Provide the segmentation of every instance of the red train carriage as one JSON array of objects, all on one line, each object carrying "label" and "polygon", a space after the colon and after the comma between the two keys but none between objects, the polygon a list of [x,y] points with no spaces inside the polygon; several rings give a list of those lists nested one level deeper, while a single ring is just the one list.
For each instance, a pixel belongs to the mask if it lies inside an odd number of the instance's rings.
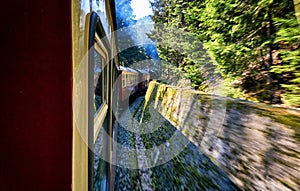
[{"label": "red train carriage", "polygon": [[[0,78],[1,96],[1,116],[0,125],[2,129],[0,143],[3,149],[0,161],[0,190],[28,190],[32,191],[39,190],[47,191],[60,190],[88,191],[97,190],[113,190],[114,182],[114,153],[112,141],[102,137],[100,132],[104,130],[112,138],[117,135],[117,127],[113,113],[112,104],[118,105],[118,99],[114,99],[113,87],[121,71],[124,82],[121,87],[122,93],[120,100],[138,92],[139,72],[132,69],[119,67],[115,40],[116,36],[113,32],[116,28],[114,0],[69,0],[65,1],[55,0],[33,1],[19,0],[21,1],[6,1],[1,4],[5,8],[1,11],[3,18],[0,25],[4,27],[1,41],[3,49],[1,51],[2,65]],[[105,161],[95,155],[95,145],[100,142],[103,147],[102,153],[107,157]],[[144,72],[141,77],[143,81],[142,88],[146,87],[149,80]]]},{"label": "red train carriage", "polygon": [[[0,164],[0,190],[49,191],[69,190],[82,191],[92,190],[100,184],[102,190],[113,189],[113,166],[107,161],[100,167],[93,164],[98,164],[93,152],[96,141],[100,140],[107,149],[103,149],[109,160],[113,160],[112,143],[105,139],[99,138],[99,133],[103,128],[112,137],[113,133],[114,116],[112,110],[112,88],[118,73],[118,62],[116,54],[115,34],[107,35],[116,30],[114,0],[51,0],[35,1],[21,0],[19,1],[4,1],[1,22],[3,28],[1,36],[1,53],[2,65],[0,78],[1,96],[1,116],[0,125],[2,129],[0,143],[2,147],[2,152]],[[102,177],[96,184],[94,176]]]},{"label": "red train carriage", "polygon": [[119,100],[122,102],[126,101],[133,95],[138,91],[138,86],[137,86],[139,78],[139,73],[135,70],[127,67],[121,66],[120,67],[119,71],[120,69],[121,74],[119,77],[121,82],[119,86]]},{"label": "red train carriage", "polygon": [[137,69],[136,70],[128,67],[120,66],[119,71],[120,71],[119,82],[119,88],[118,93],[120,102],[123,103],[123,107],[125,107],[124,105],[128,104],[129,102],[137,96],[143,94],[146,90],[148,86],[150,78],[150,74],[147,70]]},{"label": "red train carriage", "polygon": [[150,79],[150,75],[148,70],[146,69],[140,69],[136,71],[140,72],[139,73],[139,82],[138,86],[140,94],[141,93],[145,93],[149,83]]}]

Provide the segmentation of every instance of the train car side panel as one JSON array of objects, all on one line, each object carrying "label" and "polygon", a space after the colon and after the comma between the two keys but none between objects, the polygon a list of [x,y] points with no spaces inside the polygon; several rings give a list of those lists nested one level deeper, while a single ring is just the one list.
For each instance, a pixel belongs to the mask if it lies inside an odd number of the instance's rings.
[{"label": "train car side panel", "polygon": [[72,85],[71,34],[71,1],[48,0],[40,1],[5,1],[1,2],[3,9],[1,23],[2,28],[1,39],[1,55],[2,63],[0,79],[1,95],[1,117],[0,124],[2,132],[0,142],[1,146],[0,177],[0,190],[22,191],[42,190],[46,191],[61,190],[71,190],[72,156],[72,118],[71,89]]}]

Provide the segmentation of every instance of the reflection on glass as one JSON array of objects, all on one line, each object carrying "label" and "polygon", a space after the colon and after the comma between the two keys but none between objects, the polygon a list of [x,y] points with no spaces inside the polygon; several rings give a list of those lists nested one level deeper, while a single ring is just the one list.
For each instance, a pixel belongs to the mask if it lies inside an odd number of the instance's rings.
[{"label": "reflection on glass", "polygon": [[105,158],[105,152],[107,152],[107,150],[105,148],[104,139],[103,135],[105,130],[102,127],[96,141],[96,142],[94,146],[94,153],[95,151],[94,160],[94,191],[101,191],[106,190],[107,184],[107,174],[106,176],[107,168],[107,164],[103,158]]},{"label": "reflection on glass", "polygon": [[107,63],[104,68],[102,74],[103,72],[104,80],[104,85],[103,83],[104,91],[103,96],[104,100],[107,100],[107,93],[106,95],[107,91],[107,69],[108,71],[107,67]]},{"label": "reflection on glass", "polygon": [[[106,10],[105,0],[92,0],[92,7],[95,12],[99,15],[100,19],[106,34],[110,34],[110,28],[107,15]],[[108,39],[110,39],[109,37]]]},{"label": "reflection on glass", "polygon": [[101,75],[102,67],[102,57],[95,49],[94,54],[94,93],[95,91],[94,97],[94,101],[95,112],[96,114],[103,102],[102,97],[102,73]]}]

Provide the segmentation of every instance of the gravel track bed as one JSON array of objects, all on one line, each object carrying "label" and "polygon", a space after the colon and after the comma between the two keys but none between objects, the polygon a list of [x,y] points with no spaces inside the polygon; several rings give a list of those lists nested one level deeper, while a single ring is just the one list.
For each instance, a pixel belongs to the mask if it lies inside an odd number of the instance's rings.
[{"label": "gravel track bed", "polygon": [[[129,167],[131,163],[136,163],[139,169],[134,169],[119,167],[116,168],[115,190],[239,190],[225,174],[206,156],[199,150],[199,148],[190,142],[173,126],[158,113],[154,113],[152,109],[150,114],[156,116],[155,121],[147,116],[147,109],[142,114],[143,103],[143,97],[140,97],[130,105],[129,109],[125,110],[119,120],[120,123],[117,142],[131,149],[136,148],[135,156],[130,156],[125,152],[117,152],[117,159],[119,163]],[[180,153],[175,154],[171,159],[159,165],[149,168],[153,161],[165,160],[165,157],[169,155],[166,150],[157,151],[157,155],[152,156],[143,149],[149,149],[154,146],[158,146],[165,143],[170,144],[168,141],[176,132],[181,138],[176,141],[188,141]],[[141,130],[155,124],[155,122],[160,121],[161,125],[159,128],[155,127],[155,131],[147,133],[140,134]],[[171,144],[181,144],[172,142]]]}]

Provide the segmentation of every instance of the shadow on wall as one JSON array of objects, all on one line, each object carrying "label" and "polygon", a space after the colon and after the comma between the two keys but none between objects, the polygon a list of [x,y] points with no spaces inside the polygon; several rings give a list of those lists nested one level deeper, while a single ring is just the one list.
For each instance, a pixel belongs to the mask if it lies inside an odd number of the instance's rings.
[{"label": "shadow on wall", "polygon": [[159,83],[152,82],[149,87],[146,97],[145,107],[150,100],[154,100],[154,108],[172,124],[178,129],[216,164],[242,189],[249,190],[253,189],[260,190],[300,190],[300,186],[298,181],[300,178],[300,122],[299,113],[288,109],[278,108],[273,107],[262,104],[256,104],[228,98],[199,93],[159,84]]}]

